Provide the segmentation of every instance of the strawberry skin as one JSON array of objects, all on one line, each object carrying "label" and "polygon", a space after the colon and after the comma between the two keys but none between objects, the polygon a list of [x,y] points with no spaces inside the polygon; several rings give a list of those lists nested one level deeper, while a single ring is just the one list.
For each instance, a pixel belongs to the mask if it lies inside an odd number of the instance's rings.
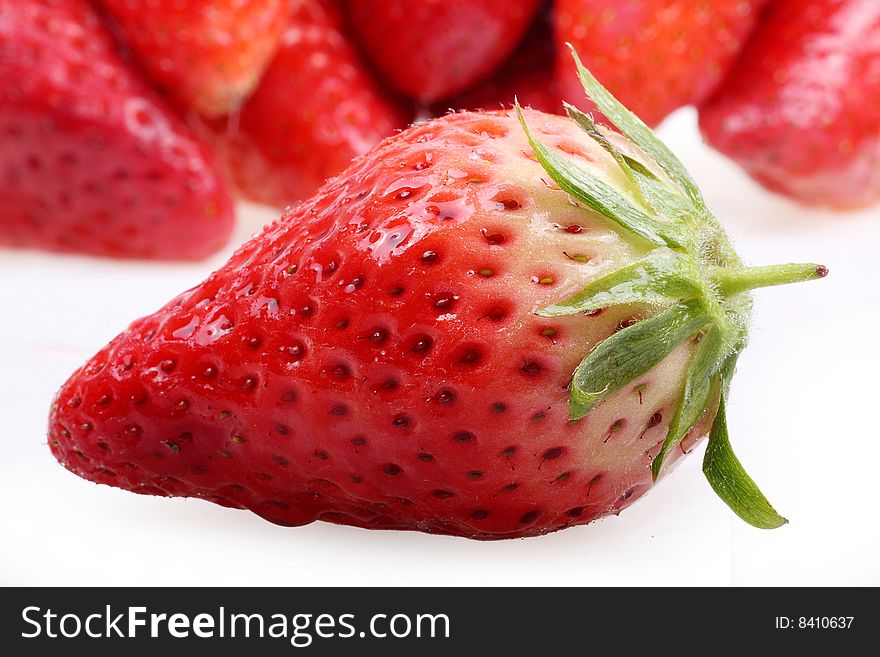
[{"label": "strawberry skin", "polygon": [[309,196],[328,178],[340,173],[355,156],[367,150],[405,124],[402,113],[376,84],[342,31],[338,11],[333,3],[322,0],[303,0],[298,2],[282,37],[280,49],[254,93],[237,114],[215,125],[219,150],[240,192],[253,200],[282,208]]},{"label": "strawberry skin", "polygon": [[[569,203],[566,195],[539,182],[547,175],[530,156],[524,136],[510,113],[452,115],[395,136],[241,249],[223,269],[152,316],[136,322],[73,377],[59,393],[49,439],[57,459],[80,476],[144,493],[194,496],[249,509],[277,523],[299,525],[319,519],[378,528],[405,528],[486,538],[535,534],[591,520],[631,503],[650,486],[649,452],[663,436],[687,347],[580,426],[568,423],[566,386],[579,357],[632,315],[615,310],[548,321],[531,314],[598,273],[636,256],[639,250]],[[567,120],[530,112],[528,119],[557,143],[576,151],[583,139]]]},{"label": "strawberry skin", "polygon": [[182,108],[196,111],[207,117],[215,117],[233,111],[250,94],[275,51],[288,14],[290,0],[213,0],[209,3],[174,0],[99,0],[118,28],[125,42],[131,47],[145,71]]},{"label": "strawberry skin", "polygon": [[655,125],[677,108],[702,101],[715,89],[741,49],[767,0],[585,0],[557,0],[554,9],[557,50],[557,81],[562,97],[590,109],[583,101],[584,93],[571,67],[567,43],[571,43],[598,79],[628,107],[649,125]]},{"label": "strawberry skin", "polygon": [[719,92],[700,108],[700,123],[706,141],[739,163],[753,177],[767,187],[809,205],[824,205],[845,209],[872,204],[880,198],[880,52],[880,3],[869,0],[815,0],[809,3],[780,0],[771,5],[768,14]]},{"label": "strawberry skin", "polygon": [[210,152],[116,54],[114,42],[87,3],[80,0],[32,0],[4,4],[0,12],[0,245],[30,247],[123,258],[193,259],[206,257],[224,244],[233,228],[232,204]]},{"label": "strawberry skin", "polygon": [[516,47],[539,8],[539,0],[421,0],[417,3],[406,0],[345,0],[351,26],[368,56],[388,83],[402,94],[424,103],[436,102],[463,91],[488,77]]}]

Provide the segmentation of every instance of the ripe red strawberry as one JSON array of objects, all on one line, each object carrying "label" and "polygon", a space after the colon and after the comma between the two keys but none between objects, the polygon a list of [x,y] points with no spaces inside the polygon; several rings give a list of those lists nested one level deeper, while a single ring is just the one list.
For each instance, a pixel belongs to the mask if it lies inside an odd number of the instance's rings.
[{"label": "ripe red strawberry", "polygon": [[281,47],[254,94],[236,115],[219,125],[219,148],[240,191],[253,200],[282,207],[309,196],[328,178],[342,171],[355,156],[367,150],[405,123],[399,110],[373,80],[357,53],[341,31],[340,18],[333,4],[324,0],[304,0],[299,2],[282,38]]},{"label": "ripe red strawberry", "polygon": [[121,257],[176,259],[203,258],[224,244],[232,230],[232,205],[212,155],[163,102],[117,55],[114,41],[85,0],[25,0],[0,6],[0,244]]},{"label": "ripe red strawberry", "polygon": [[538,9],[539,0],[421,0],[415,3],[408,0],[345,0],[352,28],[361,42],[366,53],[389,84],[402,93],[424,103],[435,102],[463,91],[489,76],[515,48]]},{"label": "ripe red strawberry", "polygon": [[871,204],[880,199],[880,12],[880,3],[870,0],[815,0],[809,3],[779,0],[772,5],[765,19],[720,90],[700,110],[700,124],[707,141],[733,159],[764,186],[805,203],[849,208]]},{"label": "ripe red strawberry", "polygon": [[488,539],[540,534],[615,513],[648,491],[662,464],[674,462],[713,426],[705,469],[712,485],[748,522],[768,528],[783,523],[732,456],[720,405],[746,332],[750,288],[822,276],[815,264],[744,269],[679,161],[584,71],[584,79],[600,107],[635,143],[573,110],[572,120],[526,110],[521,128],[514,111],[451,114],[388,139],[240,249],[222,269],[151,316],[137,321],[70,378],[56,398],[50,421],[50,447],[62,464],[83,477],[147,494],[193,496],[253,511],[277,523],[300,525],[317,519],[372,528],[410,529]]},{"label": "ripe red strawberry", "polygon": [[156,84],[162,87],[182,108],[195,110],[207,117],[219,116],[235,109],[252,91],[275,51],[288,14],[289,0],[213,0],[209,3],[174,0],[99,0],[118,25],[124,39],[137,55],[140,63]]},{"label": "ripe red strawberry", "polygon": [[546,10],[535,22],[522,42],[507,60],[489,79],[458,96],[440,104],[435,111],[439,114],[450,108],[457,110],[494,109],[512,106],[516,97],[521,105],[549,113],[561,113],[562,103],[553,78],[548,78],[548,72],[553,68],[556,54],[552,35],[551,12]]},{"label": "ripe red strawberry", "polygon": [[555,7],[556,38],[558,43],[557,80],[562,97],[577,100],[577,105],[584,105],[580,85],[569,64],[568,49],[561,46],[571,43],[600,81],[626,105],[649,125],[655,125],[677,108],[702,101],[714,90],[742,47],[767,0],[608,0],[557,0]]}]

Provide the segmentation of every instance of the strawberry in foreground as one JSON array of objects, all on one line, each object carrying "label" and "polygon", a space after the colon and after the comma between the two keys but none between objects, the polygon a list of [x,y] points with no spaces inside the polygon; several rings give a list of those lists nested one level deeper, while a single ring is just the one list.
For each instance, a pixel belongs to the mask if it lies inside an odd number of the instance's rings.
[{"label": "strawberry in foreground", "polygon": [[435,102],[466,90],[489,76],[516,47],[539,8],[539,0],[417,0],[344,0],[352,29],[375,66],[387,83],[406,96],[425,103]]},{"label": "strawberry in foreground", "polygon": [[277,48],[289,12],[289,0],[213,0],[209,3],[174,0],[98,0],[118,25],[125,41],[137,55],[140,63],[156,83],[163,88],[178,105],[198,112],[207,117],[215,117],[235,110],[254,88]]},{"label": "strawberry in foreground", "polygon": [[341,19],[334,4],[325,0],[299,0],[282,37],[281,46],[255,92],[238,113],[218,123],[216,143],[240,192],[251,200],[283,207],[310,196],[328,178],[341,172],[355,156],[363,153],[405,123],[401,113],[372,79],[358,53],[348,42],[342,31]]},{"label": "strawberry in foreground", "polygon": [[807,204],[825,205],[844,209],[869,205],[880,200],[880,15],[880,4],[874,0],[814,0],[808,4],[796,0],[779,0],[773,4],[761,26],[717,94],[699,109],[702,132],[712,145],[739,163],[746,171],[765,186]]},{"label": "strawberry in foreground", "polygon": [[233,228],[232,204],[213,156],[163,101],[119,57],[112,37],[101,25],[97,15],[84,0],[2,2],[0,9],[0,245],[43,248],[115,257],[190,259],[205,257],[225,244]]},{"label": "strawberry in foreground", "polygon": [[637,499],[707,432],[711,434],[703,468],[711,484],[738,515],[761,528],[784,523],[744,472],[728,444],[723,403],[737,356],[745,344],[751,288],[817,278],[827,273],[816,264],[744,268],[680,162],[582,68],[583,82],[599,107],[628,138],[569,108],[570,119],[527,110],[452,114],[389,138],[241,248],[224,267],[156,313],[136,322],[72,376],[59,393],[51,413],[49,445],[61,464],[85,478],[147,494],[197,497],[255,512],[279,524],[299,525],[319,520],[373,528],[407,529],[490,539],[542,534],[617,512]]},{"label": "strawberry in foreground", "polygon": [[557,81],[562,97],[587,108],[577,76],[571,70],[566,43],[572,44],[598,79],[626,105],[649,125],[655,125],[679,107],[702,101],[715,89],[734,60],[754,27],[767,0],[660,0],[557,0],[554,6],[555,29],[557,45]]}]

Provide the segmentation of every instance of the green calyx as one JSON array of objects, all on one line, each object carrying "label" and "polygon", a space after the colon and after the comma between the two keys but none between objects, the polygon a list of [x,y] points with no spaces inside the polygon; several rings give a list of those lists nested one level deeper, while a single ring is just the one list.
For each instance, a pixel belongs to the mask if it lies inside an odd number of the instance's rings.
[{"label": "green calyx", "polygon": [[827,268],[813,264],[791,264],[760,267],[743,267],[721,226],[707,208],[700,191],[681,162],[641,120],[624,107],[588,72],[572,49],[578,73],[585,90],[601,112],[641,151],[637,157],[621,152],[608,133],[594,123],[592,117],[569,105],[565,106],[571,120],[610,155],[629,183],[627,193],[596,177],[566,156],[545,146],[532,135],[517,102],[518,118],[541,165],[558,186],[582,205],[605,217],[618,231],[644,243],[648,251],[644,258],[597,279],[570,297],[537,312],[542,317],[558,317],[627,304],[653,309],[652,315],[618,331],[595,346],[575,369],[570,388],[570,419],[576,420],[653,368],[678,347],[691,341],[691,355],[666,437],[650,468],[656,480],[667,454],[679,445],[706,412],[718,406],[702,468],[713,490],[745,521],[759,528],[775,528],[787,522],[770,505],[734,455],[727,436],[725,404],[736,359],[746,343],[750,300],[746,292],[757,288],[825,277]]}]

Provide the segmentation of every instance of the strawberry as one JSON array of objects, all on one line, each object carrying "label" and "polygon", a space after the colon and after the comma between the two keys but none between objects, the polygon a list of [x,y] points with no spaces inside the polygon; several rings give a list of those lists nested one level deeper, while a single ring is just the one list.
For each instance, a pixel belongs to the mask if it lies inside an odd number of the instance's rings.
[{"label": "strawberry", "polygon": [[489,539],[541,534],[620,511],[648,490],[655,479],[712,427],[704,470],[717,491],[745,520],[766,528],[783,523],[729,450],[723,406],[736,356],[745,343],[750,288],[819,277],[826,270],[813,264],[744,268],[681,163],[583,69],[583,80],[601,109],[628,137],[597,125],[570,106],[571,119],[529,110],[450,114],[389,138],[241,248],[223,268],[149,317],[136,321],[65,383],[51,411],[49,445],[61,464],[85,478],[146,494],[193,496],[252,511],[279,524],[300,525],[317,519],[372,528],[408,529]]},{"label": "strawberry", "polygon": [[517,49],[497,71],[486,81],[441,105],[443,109],[493,109],[512,106],[516,97],[522,106],[550,113],[559,113],[563,110],[561,100],[553,80],[548,80],[546,72],[554,67],[555,53],[551,22],[551,12],[545,11],[535,22]]},{"label": "strawberry", "polygon": [[115,43],[85,0],[28,0],[0,5],[0,244],[119,257],[182,259],[204,258],[224,244],[233,228],[232,204],[212,155],[163,102],[117,54]]},{"label": "strawberry", "polygon": [[280,49],[254,94],[237,114],[218,125],[218,146],[241,192],[253,200],[282,207],[309,196],[328,178],[342,171],[353,157],[367,150],[405,123],[401,112],[378,86],[341,30],[341,20],[334,4],[323,0],[302,0],[298,5],[283,35]]},{"label": "strawberry", "polygon": [[880,3],[869,0],[815,0],[807,4],[790,0],[775,1],[752,40],[718,92],[700,108],[700,124],[707,141],[740,164],[753,177],[768,188],[807,204],[827,205],[843,209],[868,205],[880,199],[880,54]]},{"label": "strawberry", "polygon": [[173,0],[99,0],[149,76],[182,108],[196,111],[208,117],[215,117],[232,111],[250,94],[276,50],[288,13],[289,0],[212,0],[207,7],[201,2]]},{"label": "strawberry", "polygon": [[[555,7],[556,40],[559,45],[571,43],[602,83],[647,124],[655,125],[677,108],[702,101],[712,92],[734,60],[753,27],[766,0],[608,0],[557,0]],[[575,99],[582,105],[583,92],[569,65],[567,48],[558,47],[557,80],[562,97]]]},{"label": "strawberry", "polygon": [[463,91],[488,77],[515,48],[538,10],[539,0],[421,0],[415,3],[408,0],[345,0],[352,28],[367,54],[388,83],[402,94],[424,103],[432,103]]}]

